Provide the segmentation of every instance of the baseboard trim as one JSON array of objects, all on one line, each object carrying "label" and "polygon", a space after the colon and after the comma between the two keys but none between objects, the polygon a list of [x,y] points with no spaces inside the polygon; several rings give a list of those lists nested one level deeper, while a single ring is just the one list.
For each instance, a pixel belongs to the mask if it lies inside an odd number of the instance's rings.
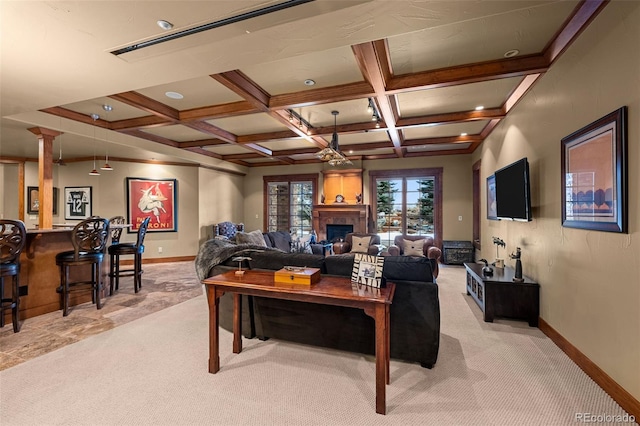
[{"label": "baseboard trim", "polygon": [[548,337],[577,365],[591,378],[628,413],[638,419],[640,419],[640,402],[635,398],[585,355],[540,317],[539,319],[539,329]]},{"label": "baseboard trim", "polygon": [[[178,262],[189,261],[194,261],[196,256],[181,256],[177,257],[153,258],[143,258],[142,262],[143,264],[164,263]],[[121,259],[120,261],[121,265],[133,265],[133,259]]]}]

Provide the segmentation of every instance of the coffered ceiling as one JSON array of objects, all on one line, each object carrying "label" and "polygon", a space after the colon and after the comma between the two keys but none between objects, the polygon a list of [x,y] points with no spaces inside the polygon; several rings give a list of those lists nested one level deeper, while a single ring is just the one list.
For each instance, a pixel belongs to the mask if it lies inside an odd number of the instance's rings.
[{"label": "coffered ceiling", "polygon": [[[42,127],[64,132],[54,143],[55,152],[62,148],[65,161],[86,161],[106,151],[112,159],[160,160],[254,167],[319,162],[314,154],[327,145],[334,130],[334,110],[341,150],[351,159],[377,159],[472,153],[606,4],[600,1],[458,1],[318,0],[295,3],[279,1],[183,1],[1,2],[2,59],[0,156],[5,160],[39,157],[37,140],[27,128]],[[218,27],[118,54],[112,52],[211,23]],[[161,18],[175,25],[167,32],[155,24]],[[167,92],[181,93],[182,99],[169,98]],[[367,111],[370,99],[375,112]]]}]

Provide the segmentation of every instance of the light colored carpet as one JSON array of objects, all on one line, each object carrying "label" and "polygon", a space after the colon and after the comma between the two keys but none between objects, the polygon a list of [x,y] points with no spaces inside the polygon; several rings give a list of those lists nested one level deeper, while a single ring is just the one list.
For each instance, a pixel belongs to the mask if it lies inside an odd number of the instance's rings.
[{"label": "light colored carpet", "polygon": [[387,416],[375,414],[375,371],[373,357],[269,340],[245,339],[242,354],[232,354],[232,334],[221,329],[221,370],[217,375],[208,374],[208,311],[206,297],[200,296],[94,336],[0,372],[0,424],[5,425],[238,425],[408,425],[512,425],[516,424],[547,425],[576,424],[576,414],[623,415],[624,411],[537,329],[516,321],[482,322],[478,308],[465,291],[464,268],[444,267],[439,278],[442,318],[441,348],[437,364],[433,370],[395,360],[391,360],[391,383],[387,388]]}]

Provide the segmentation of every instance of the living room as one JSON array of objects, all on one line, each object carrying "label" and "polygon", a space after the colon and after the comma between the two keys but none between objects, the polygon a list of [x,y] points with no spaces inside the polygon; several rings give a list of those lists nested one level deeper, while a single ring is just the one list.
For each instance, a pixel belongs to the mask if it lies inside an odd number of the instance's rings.
[{"label": "living room", "polygon": [[[481,249],[476,251],[476,258],[495,259],[492,237],[497,236],[506,241],[506,254],[521,246],[524,274],[541,284],[540,316],[546,333],[564,344],[579,365],[600,375],[600,384],[628,411],[637,415],[640,395],[640,312],[637,308],[640,297],[640,243],[637,237],[640,226],[640,204],[637,187],[639,181],[640,93],[639,89],[640,55],[637,48],[640,24],[640,5],[636,2],[611,2],[498,125],[474,153],[467,154],[356,161],[355,167],[364,170],[363,204],[370,204],[373,192],[368,183],[369,171],[430,168],[442,168],[442,240],[473,240],[473,167],[480,160],[480,182],[500,168],[526,156],[530,165],[533,220],[527,223],[485,220],[485,205],[480,208]],[[113,161],[114,171],[90,182],[95,193],[93,210],[106,218],[126,210],[125,179],[134,175],[151,178],[172,177],[179,182],[179,213],[176,233],[151,233],[146,241],[145,260],[193,258],[204,241],[211,237],[211,225],[226,220],[244,223],[247,230],[264,229],[263,176],[319,173],[332,168],[325,163],[250,168],[227,171],[189,164],[176,165]],[[628,162],[627,233],[602,232],[562,227],[561,219],[561,139],[623,106],[628,106]],[[5,218],[17,216],[17,174],[11,164],[0,164],[3,191],[2,210]],[[63,188],[87,181],[87,167],[92,161],[71,163],[64,171],[54,170],[54,187]],[[35,162],[26,162],[24,180],[30,186],[38,185],[38,168]],[[52,116],[39,122],[41,126],[57,127],[59,118]],[[25,217],[28,227],[35,225],[36,219]]]}]

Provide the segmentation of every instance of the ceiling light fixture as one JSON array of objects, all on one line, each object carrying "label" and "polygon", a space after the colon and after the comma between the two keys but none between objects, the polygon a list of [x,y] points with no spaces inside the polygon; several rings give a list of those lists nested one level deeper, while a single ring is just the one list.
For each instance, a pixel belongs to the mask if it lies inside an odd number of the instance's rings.
[{"label": "ceiling light fixture", "polygon": [[480,105],[476,107],[475,108],[476,111],[480,111],[484,109],[484,106]]},{"label": "ceiling light fixture", "polygon": [[[65,166],[67,165],[62,158],[62,136],[63,132],[60,132],[59,137],[60,146],[59,147],[59,158],[57,161],[53,162],[59,166]],[[62,116],[60,116],[60,128],[62,128]]]},{"label": "ceiling light fixture", "polygon": [[461,136],[466,136],[469,134],[465,132],[464,132],[459,135]]},{"label": "ceiling light fixture", "polygon": [[[105,137],[106,144],[105,157],[105,164],[99,169],[107,171],[111,171],[113,170],[112,166],[109,165],[108,160],[108,129],[105,129],[106,132]],[[105,104],[104,106],[103,104],[103,109],[107,112],[107,116],[108,118],[108,113],[113,110],[113,107],[109,105]],[[106,119],[107,123],[110,120]]]},{"label": "ceiling light fixture", "polygon": [[328,162],[331,166],[342,165],[350,165],[353,163],[339,150],[337,127],[337,115],[340,113],[337,111],[330,112],[334,115],[334,130],[331,141],[328,147],[324,148],[315,155],[322,161]]},{"label": "ceiling light fixture", "polygon": [[169,30],[173,29],[174,25],[171,23],[165,20],[158,20],[157,23],[158,26],[164,30]]},{"label": "ceiling light fixture", "polygon": [[93,127],[94,135],[94,151],[93,168],[91,172],[89,172],[89,175],[94,176],[98,176],[101,174],[97,171],[96,164],[96,138],[95,133],[96,135],[95,128],[95,124],[98,119],[99,119],[99,115],[92,112],[91,117],[94,122],[94,129]]},{"label": "ceiling light fixture", "polygon": [[374,111],[372,98],[368,98],[368,103],[367,112],[370,114],[372,114]]},{"label": "ceiling light fixture", "polygon": [[513,49],[511,50],[507,50],[509,51],[505,52],[503,56],[506,58],[510,58],[518,55],[521,52],[517,49]]},{"label": "ceiling light fixture", "polygon": [[304,84],[308,86],[312,86],[316,84],[316,82],[314,80],[310,79],[306,79],[304,82]]},{"label": "ceiling light fixture", "polygon": [[184,96],[180,93],[172,91],[169,91],[165,93],[165,96],[172,99],[180,100],[184,98]]}]

